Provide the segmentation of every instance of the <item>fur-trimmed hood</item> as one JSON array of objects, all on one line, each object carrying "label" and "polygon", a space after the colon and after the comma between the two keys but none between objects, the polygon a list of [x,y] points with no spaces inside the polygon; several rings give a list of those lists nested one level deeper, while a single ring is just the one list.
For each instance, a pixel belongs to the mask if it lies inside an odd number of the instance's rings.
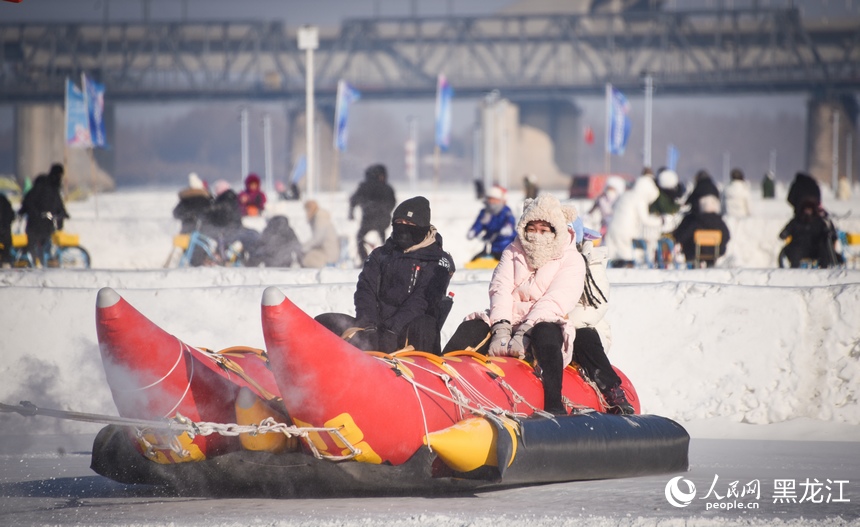
[{"label": "fur-trimmed hood", "polygon": [[[523,213],[517,224],[516,230],[528,262],[533,268],[537,269],[550,260],[561,257],[565,249],[571,242],[568,224],[572,223],[578,216],[575,207],[562,205],[556,197],[550,194],[543,194],[534,199],[526,199],[523,208]],[[548,222],[552,227],[555,234],[553,241],[548,245],[532,243],[524,236],[527,223],[538,220]]]}]

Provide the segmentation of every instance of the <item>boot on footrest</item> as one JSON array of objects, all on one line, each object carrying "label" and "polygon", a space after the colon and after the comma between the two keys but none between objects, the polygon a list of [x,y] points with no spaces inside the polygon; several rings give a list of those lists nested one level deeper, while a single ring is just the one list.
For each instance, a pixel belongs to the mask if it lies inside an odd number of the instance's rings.
[{"label": "boot on footrest", "polygon": [[635,410],[627,399],[625,394],[620,386],[618,386],[608,390],[603,393],[607,406],[607,413],[619,415],[630,415],[635,413]]}]

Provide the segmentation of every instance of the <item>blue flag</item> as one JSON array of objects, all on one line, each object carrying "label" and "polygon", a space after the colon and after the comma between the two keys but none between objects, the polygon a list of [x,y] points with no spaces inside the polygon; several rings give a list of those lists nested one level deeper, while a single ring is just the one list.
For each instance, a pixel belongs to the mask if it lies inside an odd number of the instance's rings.
[{"label": "blue flag", "polygon": [[439,74],[437,82],[437,90],[435,120],[435,144],[439,147],[441,151],[447,151],[450,145],[450,137],[452,117],[451,101],[453,94],[453,89],[448,82],[444,74]]},{"label": "blue flag", "polygon": [[667,148],[667,160],[666,165],[668,169],[673,171],[677,171],[677,165],[679,157],[679,152],[674,144],[669,144]]},{"label": "blue flag", "polygon": [[347,124],[350,104],[360,99],[360,92],[352,87],[345,80],[339,80],[338,85],[336,103],[334,143],[334,148],[339,151],[345,151],[347,147],[348,135]]},{"label": "blue flag", "polygon": [[303,155],[299,157],[299,158],[293,168],[292,174],[290,179],[292,184],[298,184],[305,175],[307,168],[306,157]]},{"label": "blue flag", "polygon": [[92,147],[92,142],[90,130],[88,113],[84,93],[70,79],[66,79],[65,110],[65,118],[66,124],[65,137],[65,141],[68,146],[74,148],[88,148]]},{"label": "blue flag", "polygon": [[90,132],[92,140],[93,146],[103,148],[106,146],[104,118],[104,97],[105,89],[103,84],[95,82],[83,74],[82,76],[88,111]]},{"label": "blue flag", "polygon": [[610,154],[623,155],[631,130],[631,122],[629,116],[630,105],[623,93],[609,85],[607,86],[608,110],[607,150]]}]

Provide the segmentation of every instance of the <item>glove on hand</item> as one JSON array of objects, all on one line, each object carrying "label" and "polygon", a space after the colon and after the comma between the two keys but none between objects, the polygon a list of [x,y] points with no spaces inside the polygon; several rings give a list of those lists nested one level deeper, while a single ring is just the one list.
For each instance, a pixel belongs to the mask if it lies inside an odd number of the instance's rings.
[{"label": "glove on hand", "polygon": [[511,339],[512,325],[507,321],[499,321],[492,326],[492,337],[490,342],[488,351],[490,356],[508,356],[508,346]]},{"label": "glove on hand", "polygon": [[516,356],[521,359],[525,358],[525,354],[530,342],[529,333],[532,327],[529,323],[523,323],[518,328],[512,337],[509,346],[509,356]]}]

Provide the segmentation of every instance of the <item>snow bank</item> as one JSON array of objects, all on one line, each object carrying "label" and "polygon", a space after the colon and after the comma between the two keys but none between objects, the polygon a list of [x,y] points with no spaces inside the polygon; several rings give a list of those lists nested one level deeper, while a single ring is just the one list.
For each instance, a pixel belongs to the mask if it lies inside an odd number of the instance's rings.
[{"label": "snow bank", "polygon": [[[614,332],[610,359],[629,376],[637,388],[645,411],[685,422],[700,437],[772,435],[783,438],[860,440],[860,407],[857,400],[860,347],[860,270],[781,270],[768,266],[736,266],[705,270],[610,269],[611,304],[608,316]],[[0,401],[7,403],[29,400],[42,406],[97,413],[116,414],[102,370],[94,323],[96,293],[102,287],[113,287],[148,318],[190,344],[216,349],[237,345],[264,347],[260,319],[260,299],[266,286],[275,285],[310,315],[330,311],[351,312],[357,269],[161,269],[179,224],[170,217],[176,193],[149,191],[99,196],[97,217],[94,202],[72,203],[69,230],[79,232],[97,267],[91,271],[15,270],[0,272],[4,360],[0,369]],[[438,193],[432,200],[435,220],[458,264],[479,249],[464,237],[477,209],[473,196],[465,192]],[[457,271],[452,284],[456,302],[442,334],[447,339],[464,315],[487,306],[488,271]],[[735,247],[768,247],[790,210],[782,200],[754,205],[759,216],[743,220],[750,225]],[[52,428],[88,426],[0,414],[3,432],[33,425]],[[346,221],[345,194],[321,197],[321,204],[333,211],[341,233],[352,233],[357,225]],[[301,239],[309,236],[299,202],[277,202],[274,211],[287,214]],[[845,213],[860,202],[841,203],[842,226],[858,219]],[[749,252],[752,261],[773,247]]]}]

